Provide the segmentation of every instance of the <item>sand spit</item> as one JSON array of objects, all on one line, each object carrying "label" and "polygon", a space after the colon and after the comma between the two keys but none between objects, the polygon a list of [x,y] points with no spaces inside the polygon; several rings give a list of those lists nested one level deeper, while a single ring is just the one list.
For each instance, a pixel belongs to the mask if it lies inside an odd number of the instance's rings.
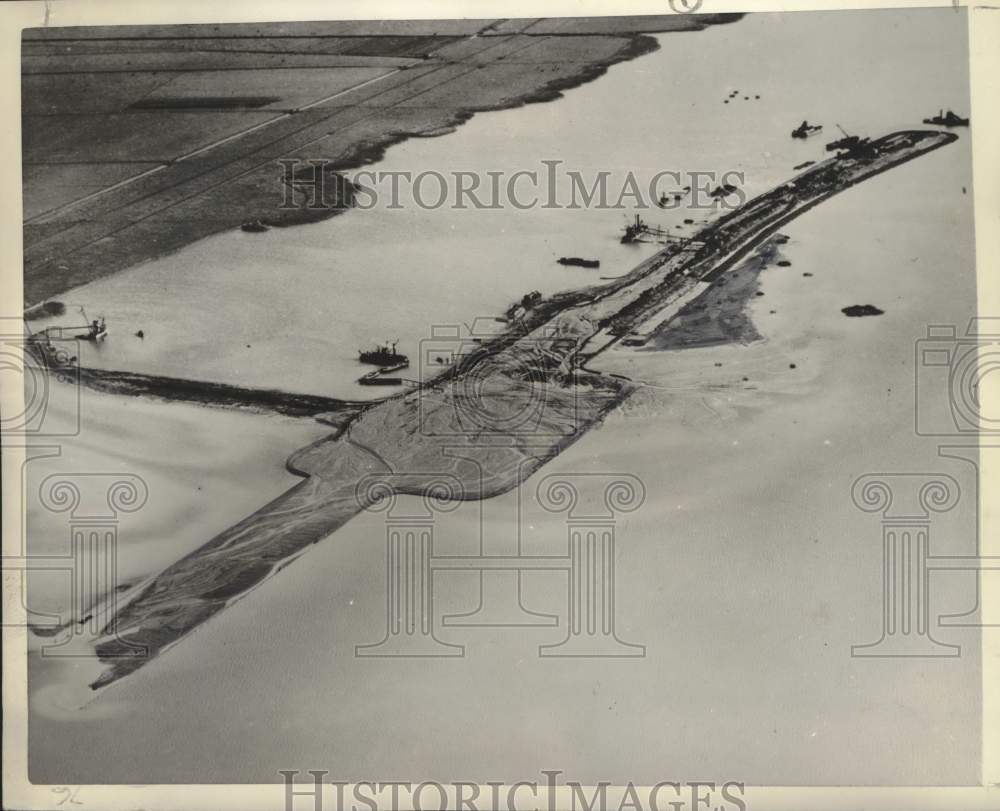
[{"label": "sand spit", "polygon": [[[548,299],[520,313],[514,307],[508,330],[462,358],[448,372],[424,386],[372,406],[337,433],[292,455],[288,468],[309,478],[162,572],[119,612],[96,651],[109,667],[91,686],[98,690],[133,671],[279,569],[308,546],[324,538],[390,491],[450,500],[487,498],[510,490],[594,426],[635,388],[627,379],[588,371],[583,364],[651,317],[682,289],[715,279],[795,217],[850,186],[956,140],[953,134],[929,131],[905,131],[878,139],[866,154],[843,154],[750,202],[704,229],[686,247],[669,246],[617,282]],[[138,645],[147,649],[148,657],[126,658]]]},{"label": "sand spit", "polygon": [[372,403],[334,399],[313,395],[289,393],[276,390],[242,387],[219,383],[174,378],[120,371],[80,368],[77,379],[80,384],[97,391],[120,395],[144,396],[158,399],[191,402],[209,406],[246,409],[250,411],[275,413],[296,417],[316,417],[321,415],[328,419],[332,415],[355,415]]},{"label": "sand spit", "polygon": [[33,304],[84,283],[168,253],[197,240],[253,220],[283,224],[317,221],[344,211],[340,199],[328,207],[291,211],[281,206],[287,192],[278,163],[283,158],[324,161],[329,172],[347,171],[377,161],[390,145],[415,137],[448,134],[476,113],[555,99],[565,90],[600,77],[610,65],[653,51],[658,43],[644,32],[693,31],[738,19],[740,15],[667,15],[586,20],[403,21],[142,28],[28,30],[24,33],[25,305]]}]

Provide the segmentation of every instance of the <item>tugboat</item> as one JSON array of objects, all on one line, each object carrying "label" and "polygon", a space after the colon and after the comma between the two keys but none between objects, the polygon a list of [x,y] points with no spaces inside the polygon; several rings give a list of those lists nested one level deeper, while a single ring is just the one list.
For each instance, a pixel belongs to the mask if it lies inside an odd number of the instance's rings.
[{"label": "tugboat", "polygon": [[810,125],[807,120],[803,120],[801,124],[791,132],[791,137],[801,139],[805,139],[821,132],[823,128],[822,125]]},{"label": "tugboat", "polygon": [[270,229],[259,219],[244,221],[240,229],[245,232],[256,233],[265,232]]},{"label": "tugboat", "polygon": [[396,351],[397,342],[395,341],[390,344],[381,345],[377,345],[375,349],[366,351],[359,350],[359,362],[374,365],[381,367],[387,367],[408,368],[408,357]]},{"label": "tugboat", "polygon": [[628,244],[636,241],[642,235],[649,231],[649,227],[636,213],[634,223],[630,223],[626,224],[624,233],[620,240],[621,244]]},{"label": "tugboat", "polygon": [[969,126],[969,118],[962,118],[949,109],[946,114],[942,108],[937,116],[924,119],[922,123],[927,124],[950,127],[963,126]]}]

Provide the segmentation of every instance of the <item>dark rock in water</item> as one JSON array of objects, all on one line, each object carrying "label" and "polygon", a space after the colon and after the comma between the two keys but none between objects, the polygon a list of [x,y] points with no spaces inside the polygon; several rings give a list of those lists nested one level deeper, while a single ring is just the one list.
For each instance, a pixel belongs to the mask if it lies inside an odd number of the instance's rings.
[{"label": "dark rock in water", "polygon": [[808,272],[804,272],[802,275],[805,277],[812,277],[813,275],[812,273]]},{"label": "dark rock in water", "polygon": [[790,369],[796,369],[797,367],[795,363],[790,363],[789,366]]},{"label": "dark rock in water", "polygon": [[791,262],[787,260],[780,260],[776,262],[777,266],[783,267],[787,267],[791,266]]},{"label": "dark rock in water", "polygon": [[870,304],[864,305],[854,305],[842,308],[842,312],[849,317],[877,316],[882,315],[884,311]]},{"label": "dark rock in water", "polygon": [[762,291],[756,291],[755,295],[758,297],[760,297],[764,296],[764,292]]}]

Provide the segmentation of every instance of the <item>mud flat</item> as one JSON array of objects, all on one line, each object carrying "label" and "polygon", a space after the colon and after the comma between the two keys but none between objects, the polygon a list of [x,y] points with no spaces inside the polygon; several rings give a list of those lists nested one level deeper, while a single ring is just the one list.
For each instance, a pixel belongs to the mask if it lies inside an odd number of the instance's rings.
[{"label": "mud flat", "polygon": [[[309,478],[168,568],[130,596],[96,648],[107,669],[90,685],[97,690],[132,672],[333,531],[389,491],[448,499],[482,499],[510,490],[584,434],[633,391],[630,381],[585,370],[583,363],[619,340],[635,325],[653,317],[677,291],[719,276],[796,216],[850,186],[956,140],[954,134],[907,130],[876,140],[871,155],[840,156],[755,199],[701,231],[684,250],[671,245],[616,282],[550,298],[523,312],[512,311],[511,327],[427,385],[369,408],[337,433],[291,455],[288,468]],[[141,646],[149,656],[131,656]]]},{"label": "mud flat", "polygon": [[713,282],[709,288],[687,304],[671,319],[664,321],[653,332],[643,351],[679,349],[720,345],[728,343],[750,343],[761,338],[747,311],[747,305],[759,291],[759,276],[778,254],[778,244],[771,240],[736,267]]},{"label": "mud flat", "polygon": [[671,15],[632,18],[360,22],[96,29],[38,29],[25,31],[23,42],[25,221],[25,305],[29,305],[251,220],[291,224],[325,218],[346,210],[339,204],[321,210],[291,211],[281,206],[287,192],[277,161],[283,158],[326,161],[329,171],[345,171],[377,161],[388,147],[409,138],[447,135],[477,112],[555,99],[563,91],[601,76],[610,65],[645,54],[658,47],[652,32],[693,31],[739,19],[740,15]]}]

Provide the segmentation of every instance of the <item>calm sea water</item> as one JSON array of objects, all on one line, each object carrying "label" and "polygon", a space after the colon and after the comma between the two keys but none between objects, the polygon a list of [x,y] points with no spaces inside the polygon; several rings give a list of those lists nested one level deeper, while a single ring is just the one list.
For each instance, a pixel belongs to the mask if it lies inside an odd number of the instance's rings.
[{"label": "calm sea water", "polygon": [[[849,506],[849,484],[864,471],[939,469],[934,446],[912,438],[913,344],[928,323],[962,322],[975,310],[969,143],[963,140],[837,197],[788,226],[790,268],[766,270],[753,312],[763,343],[661,354],[615,351],[600,362],[649,386],[545,470],[570,473],[634,472],[649,492],[645,506],[619,528],[619,633],[648,647],[641,661],[539,660],[535,646],[560,637],[553,629],[453,630],[446,638],[468,645],[465,659],[406,662],[356,659],[353,648],[382,636],[384,527],[380,516],[363,515],[203,628],[68,720],[37,699],[32,718],[32,779],[65,782],[273,781],[279,768],[334,768],[337,779],[533,779],[546,767],[580,780],[733,779],[764,783],[959,783],[977,779],[979,691],[975,636],[965,631],[963,658],[947,663],[851,660],[850,645],[878,638],[878,523]],[[617,245],[621,211],[439,212],[374,210],[313,226],[258,235],[225,234],[65,296],[122,323],[101,364],[356,397],[354,351],[371,340],[396,337],[411,355],[431,326],[495,313],[528,289],[553,290],[594,280],[594,272],[560,268],[554,257],[576,255],[602,259],[601,276],[624,272],[652,249]],[[964,15],[941,11],[757,15],[695,34],[663,35],[659,52],[619,66],[556,102],[477,116],[451,136],[394,146],[379,169],[530,169],[551,157],[583,171],[743,171],[751,194],[789,177],[793,165],[819,157],[836,124],[863,135],[914,126],[941,106],[968,110]],[[503,546],[514,527],[517,492],[451,513],[435,526],[444,550],[468,554],[478,548],[482,510],[493,542]],[[184,425],[117,438],[111,425],[84,436],[169,479],[165,452]],[[534,511],[524,539],[532,550],[558,549],[566,537],[562,519]],[[559,612],[562,591],[543,578],[525,584],[531,608]],[[475,586],[456,578],[440,597],[442,612],[474,607]],[[820,140],[791,141],[788,131],[804,118],[826,125]],[[881,318],[847,320],[839,308],[868,302],[887,311]],[[172,486],[177,516],[195,501],[194,489]],[[958,548],[972,514],[966,506],[949,526]],[[657,213],[647,218],[670,226],[695,212]],[[201,410],[164,405],[194,424]],[[36,661],[35,685],[58,678]],[[126,343],[131,326],[146,329],[146,341]],[[960,582],[944,596],[965,609]],[[191,448],[184,461],[195,470],[204,455]],[[531,502],[533,480],[519,494]]]}]

